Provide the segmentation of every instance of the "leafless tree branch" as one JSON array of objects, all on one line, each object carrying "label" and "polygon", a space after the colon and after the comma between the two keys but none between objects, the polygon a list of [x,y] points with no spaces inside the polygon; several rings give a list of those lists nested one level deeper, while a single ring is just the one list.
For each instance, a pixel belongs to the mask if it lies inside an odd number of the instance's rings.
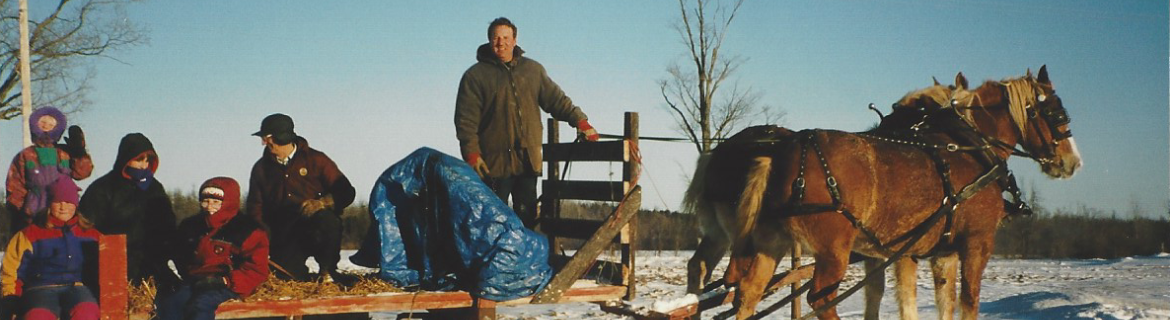
[{"label": "leafless tree branch", "polygon": [[[38,21],[30,21],[30,64],[32,68],[33,105],[53,105],[68,112],[79,110],[89,104],[87,95],[91,87],[90,82],[96,73],[92,65],[93,57],[112,58],[110,53],[147,43],[144,29],[128,20],[122,8],[136,0],[59,0],[53,10]],[[18,70],[19,48],[18,33],[5,33],[0,38],[0,119],[11,119],[21,115],[21,108]],[[19,20],[14,1],[0,0],[0,29],[16,31]]]}]

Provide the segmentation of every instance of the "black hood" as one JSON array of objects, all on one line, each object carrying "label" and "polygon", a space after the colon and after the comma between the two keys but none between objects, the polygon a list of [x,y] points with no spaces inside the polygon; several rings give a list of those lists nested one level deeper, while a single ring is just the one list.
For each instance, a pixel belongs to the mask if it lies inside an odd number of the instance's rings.
[{"label": "black hood", "polygon": [[118,153],[115,161],[112,170],[116,172],[121,172],[125,168],[129,161],[135,158],[141,154],[148,151],[152,153],[150,164],[150,168],[152,172],[156,172],[158,165],[158,158],[152,143],[146,136],[140,133],[131,133],[122,138],[118,149]]},{"label": "black hood", "polygon": [[[495,55],[490,43],[486,43],[478,47],[477,52],[477,61],[487,63],[500,63],[499,58]],[[514,49],[513,53],[514,57],[513,61],[519,58],[523,55],[524,51],[517,45]]]}]

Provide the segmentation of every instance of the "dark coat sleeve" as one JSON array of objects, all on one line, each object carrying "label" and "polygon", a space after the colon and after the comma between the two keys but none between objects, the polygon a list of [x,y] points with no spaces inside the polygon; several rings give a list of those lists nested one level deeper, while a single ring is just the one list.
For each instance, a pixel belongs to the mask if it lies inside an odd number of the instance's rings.
[{"label": "dark coat sleeve", "polygon": [[152,189],[145,218],[146,253],[144,258],[147,270],[144,270],[145,274],[152,276],[160,283],[178,280],[174,273],[168,266],[167,262],[173,259],[174,250],[171,249],[176,243],[176,236],[177,232],[176,219],[172,204],[161,182],[155,181],[158,186]]},{"label": "dark coat sleeve", "polygon": [[554,118],[560,121],[568,122],[571,126],[576,127],[579,121],[588,119],[580,108],[574,105],[572,101],[556,83],[550,78],[542,65],[537,64],[540,82],[540,87],[538,93],[538,103],[540,107]]},{"label": "dark coat sleeve", "polygon": [[322,185],[326,186],[326,193],[333,197],[335,211],[339,214],[355,200],[356,192],[350,181],[339,169],[336,163],[322,153],[320,153],[322,161],[319,163],[324,166],[321,169],[323,181]]},{"label": "dark coat sleeve", "polygon": [[459,84],[456,101],[454,120],[456,132],[456,137],[459,142],[461,153],[465,160],[471,154],[482,154],[480,147],[480,135],[479,137],[480,124],[484,106],[482,88],[470,71],[464,74]]}]

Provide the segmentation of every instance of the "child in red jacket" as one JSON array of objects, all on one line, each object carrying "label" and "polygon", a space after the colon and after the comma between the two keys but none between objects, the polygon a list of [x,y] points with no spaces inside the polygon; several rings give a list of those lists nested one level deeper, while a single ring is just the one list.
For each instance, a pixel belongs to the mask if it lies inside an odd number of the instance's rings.
[{"label": "child in red jacket", "polygon": [[37,214],[32,224],[17,233],[9,242],[0,273],[0,280],[3,284],[3,295],[6,299],[19,301],[20,310],[11,310],[27,320],[53,320],[57,319],[94,320],[99,319],[99,307],[93,293],[82,283],[83,271],[87,266],[84,262],[86,258],[93,259],[98,257],[86,257],[84,247],[95,248],[100,233],[76,211],[79,189],[70,177],[64,176],[49,186],[47,194],[49,204],[46,213]]},{"label": "child in red jacket", "polygon": [[161,288],[155,301],[158,318],[162,320],[183,319],[214,319],[216,310],[221,303],[250,295],[268,276],[268,238],[263,226],[250,216],[238,215],[240,204],[239,184],[235,180],[225,177],[217,177],[208,180],[201,185],[199,196],[202,209],[200,213],[184,220],[179,226],[174,259],[184,283],[175,288]]}]

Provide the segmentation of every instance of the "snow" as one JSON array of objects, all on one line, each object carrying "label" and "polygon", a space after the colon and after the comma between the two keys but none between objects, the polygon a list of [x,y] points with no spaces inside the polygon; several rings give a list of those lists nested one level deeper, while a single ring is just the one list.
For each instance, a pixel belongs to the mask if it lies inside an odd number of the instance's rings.
[{"label": "snow", "polygon": [[[985,271],[981,295],[980,319],[1090,319],[1111,320],[1170,319],[1170,252],[1150,256],[1129,257],[1120,259],[1054,260],[992,259]],[[686,295],[686,262],[692,251],[644,251],[639,253],[637,270],[638,278],[637,297],[630,306],[662,312],[697,300],[694,295]],[[629,319],[625,317],[603,312],[597,305],[588,303],[498,307],[498,319],[546,320],[559,319]],[[928,268],[924,262],[919,269],[917,306],[921,319],[937,319],[933,299],[933,288]],[[862,292],[846,299],[837,309],[843,319],[863,319]],[[899,318],[891,275],[887,274],[887,289],[882,301],[881,319]],[[377,270],[351,265],[347,258],[355,251],[343,250],[340,268],[352,272],[373,272]],[[864,276],[859,263],[850,267],[842,290],[854,284]],[[760,304],[759,310],[780,299],[787,291],[783,290]],[[772,314],[768,319],[789,319],[787,306]],[[397,319],[398,313],[376,313],[372,319]],[[725,306],[703,312],[704,318],[708,318],[730,307]],[[317,269],[311,258],[308,263],[311,270]],[[810,310],[802,298],[803,312]],[[722,274],[723,269],[717,269],[715,274]],[[790,265],[786,259],[780,266]],[[726,258],[721,267],[726,266]]]},{"label": "snow", "polygon": [[[992,259],[985,272],[981,294],[980,319],[1100,319],[1105,320],[1156,319],[1170,319],[1170,253],[1119,259],[1055,260]],[[695,300],[694,295],[685,295],[686,263],[692,251],[642,251],[638,257],[638,297],[629,304],[636,307],[659,311],[665,311]],[[623,316],[605,313],[595,304],[574,303],[568,304],[499,307],[498,319],[544,320],[549,319],[629,319]],[[933,287],[928,268],[924,262],[919,269],[917,310],[921,319],[937,319],[933,299]],[[845,300],[837,309],[843,319],[863,319],[863,300],[860,292]],[[897,319],[898,315],[892,275],[888,273],[886,294],[882,299],[882,319]],[[865,275],[858,264],[851,267],[842,290],[853,284]],[[761,303],[759,310],[787,295],[786,289]],[[768,319],[788,319],[789,308],[781,308]],[[343,257],[343,269],[369,272],[373,270],[350,265]],[[373,315],[375,319],[396,319],[396,313],[379,313]],[[729,308],[725,306],[702,313],[705,319]],[[803,312],[810,310],[802,298]],[[353,251],[347,251],[341,255],[347,258]]]}]

